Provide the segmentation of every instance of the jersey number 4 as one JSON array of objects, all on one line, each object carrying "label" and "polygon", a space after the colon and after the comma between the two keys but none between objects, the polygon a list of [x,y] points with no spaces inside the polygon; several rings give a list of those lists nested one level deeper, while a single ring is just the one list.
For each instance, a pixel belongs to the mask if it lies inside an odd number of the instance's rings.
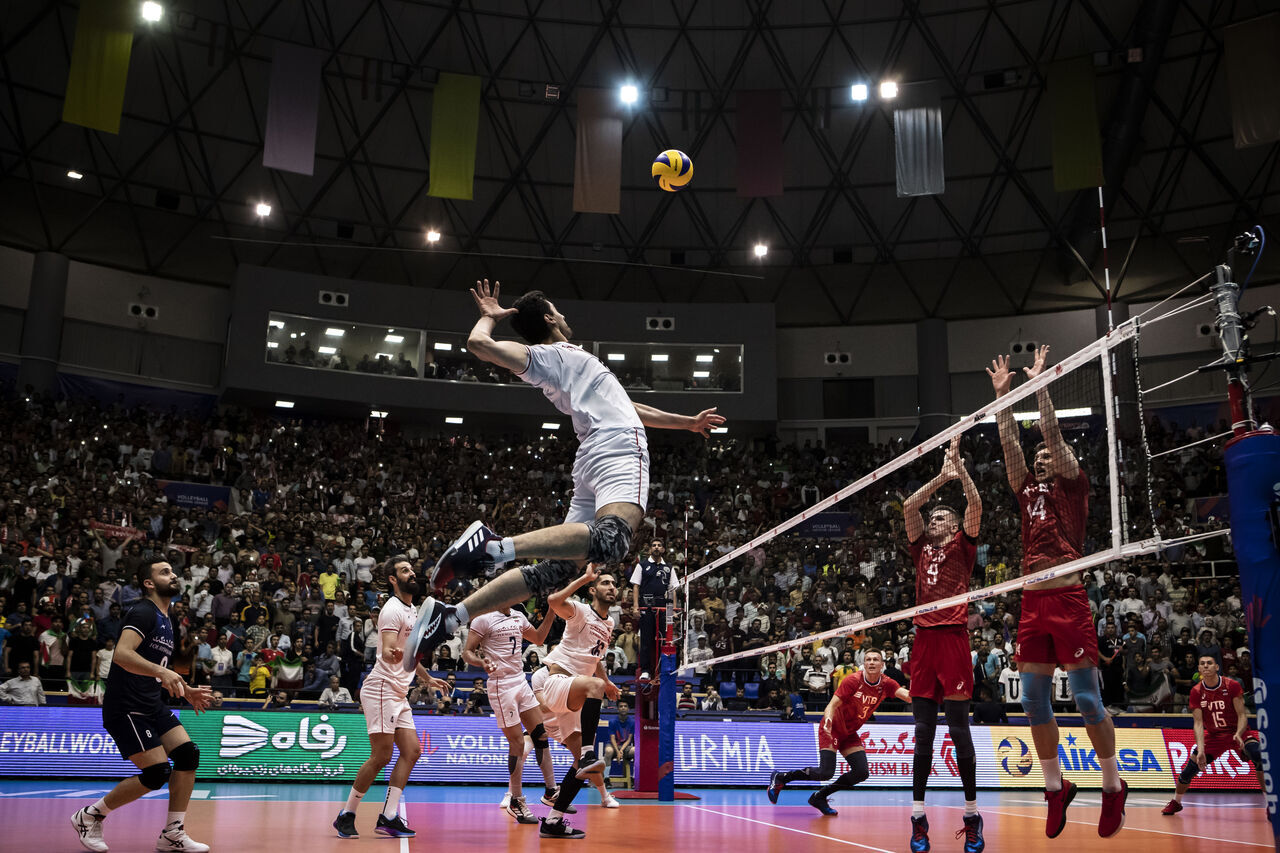
[{"label": "jersey number 4", "polygon": [[1034,519],[1040,520],[1044,520],[1047,514],[1045,507],[1045,496],[1040,494],[1028,512],[1029,516]]}]

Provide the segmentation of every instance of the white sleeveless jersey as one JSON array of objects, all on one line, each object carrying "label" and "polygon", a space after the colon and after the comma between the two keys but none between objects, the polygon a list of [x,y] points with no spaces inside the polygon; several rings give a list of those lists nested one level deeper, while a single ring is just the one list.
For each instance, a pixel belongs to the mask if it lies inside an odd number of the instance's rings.
[{"label": "white sleeveless jersey", "polygon": [[493,662],[497,667],[491,674],[490,678],[503,678],[523,675],[522,643],[524,630],[533,627],[523,613],[514,611],[504,614],[495,612],[483,614],[471,621],[470,631],[480,637],[480,649],[486,659]]},{"label": "white sleeveless jersey", "polygon": [[554,344],[541,344],[528,347],[528,364],[524,372],[519,375],[522,380],[540,389],[558,410],[571,417],[575,432],[580,442],[586,442],[588,436],[598,430],[643,428],[633,404],[615,375],[594,355],[573,344],[559,342]]},{"label": "white sleeveless jersey", "polygon": [[[391,596],[382,607],[378,620],[379,637],[384,637],[389,632],[393,633],[392,646],[402,649],[405,655],[411,655],[415,650],[406,649],[405,644],[418,616],[416,608],[403,602],[395,596]],[[398,697],[403,698],[416,679],[416,671],[405,672],[400,663],[390,664],[383,659],[379,643],[374,665],[365,682],[380,682],[395,692]]]},{"label": "white sleeveless jersey", "polygon": [[581,601],[571,599],[567,602],[574,610],[574,616],[566,622],[562,640],[542,661],[547,664],[555,663],[573,675],[584,676],[594,675],[600,662],[610,647],[614,626],[613,618],[601,618],[592,607]]}]

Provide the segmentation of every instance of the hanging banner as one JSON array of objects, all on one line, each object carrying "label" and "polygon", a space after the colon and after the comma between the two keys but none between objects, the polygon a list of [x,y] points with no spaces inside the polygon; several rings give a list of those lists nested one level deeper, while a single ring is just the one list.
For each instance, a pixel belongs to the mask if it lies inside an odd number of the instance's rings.
[{"label": "hanging banner", "polygon": [[263,159],[263,166],[310,176],[314,171],[315,148],[319,93],[324,55],[322,51],[278,41],[275,48],[271,69]]},{"label": "hanging banner", "polygon": [[616,214],[620,213],[621,181],[621,163],[623,123],[617,104],[617,94],[614,90],[582,89],[577,92],[577,129],[575,159],[573,209],[577,212]]},{"label": "hanging banner", "polygon": [[473,190],[481,89],[481,77],[441,72],[433,96],[430,150],[430,166],[428,196],[468,200],[473,199]]}]

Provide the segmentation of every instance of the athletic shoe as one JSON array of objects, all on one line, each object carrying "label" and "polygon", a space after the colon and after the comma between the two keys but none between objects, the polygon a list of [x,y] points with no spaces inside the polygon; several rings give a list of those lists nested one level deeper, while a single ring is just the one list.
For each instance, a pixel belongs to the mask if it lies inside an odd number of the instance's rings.
[{"label": "athletic shoe", "polygon": [[539,820],[528,807],[523,798],[517,798],[511,797],[505,809],[506,812],[515,819],[518,824],[537,824]]},{"label": "athletic shoe", "polygon": [[964,828],[957,831],[956,838],[965,837],[964,853],[982,853],[985,847],[985,841],[983,835],[983,821],[980,815],[976,814],[972,816],[964,816]]},{"label": "athletic shoe", "polygon": [[839,812],[830,806],[827,797],[821,795],[820,792],[815,791],[808,799],[808,803],[824,815],[829,816],[836,816]]},{"label": "athletic shoe", "polygon": [[96,853],[105,853],[109,849],[103,837],[101,816],[89,813],[88,808],[82,808],[73,814],[70,820],[73,827],[77,833],[81,844],[87,849]]},{"label": "athletic shoe", "polygon": [[441,590],[454,579],[469,579],[488,575],[497,565],[493,557],[489,555],[485,547],[488,542],[502,539],[481,521],[475,521],[446,549],[429,574],[429,580],[434,590]]},{"label": "athletic shoe", "polygon": [[912,829],[912,833],[909,846],[912,853],[923,853],[930,850],[930,842],[928,836],[928,821],[925,815],[911,818]]},{"label": "athletic shoe", "polygon": [[174,823],[167,827],[160,835],[157,840],[155,849],[164,853],[207,853],[210,849],[209,845],[192,840],[185,831],[184,825],[180,823]]},{"label": "athletic shoe", "polygon": [[413,672],[420,661],[425,661],[429,666],[435,648],[452,636],[460,624],[453,607],[428,596],[420,607],[418,617],[407,639],[402,664],[404,671]]},{"label": "athletic shoe", "polygon": [[1077,786],[1063,777],[1061,790],[1055,791],[1045,791],[1045,799],[1048,805],[1046,825],[1046,837],[1055,838],[1065,829],[1066,817],[1066,810],[1076,795],[1077,791]]},{"label": "athletic shoe", "polygon": [[782,774],[777,771],[771,772],[770,781],[767,790],[768,797],[771,803],[776,804],[780,794],[787,784],[782,778]]},{"label": "athletic shoe", "polygon": [[511,796],[509,792],[504,793],[502,800],[500,802],[500,809],[507,810],[511,801]]},{"label": "athletic shoe", "polygon": [[375,829],[375,833],[391,837],[416,837],[416,832],[408,827],[401,816],[397,815],[391,819],[387,819],[384,814],[379,814]]},{"label": "athletic shoe", "polygon": [[[546,790],[541,798],[541,802],[548,807],[555,807],[555,802],[558,796],[559,791],[559,787],[557,787]],[[567,814],[577,814],[576,807],[571,805],[562,811]]]},{"label": "athletic shoe", "polygon": [[606,791],[602,797],[601,807],[608,809],[615,809],[620,808],[620,801],[610,793]]},{"label": "athletic shoe", "polygon": [[605,763],[603,759],[598,757],[594,750],[589,750],[580,757],[575,774],[578,779],[585,779],[591,774],[603,770]]},{"label": "athletic shoe", "polygon": [[1182,805],[1177,799],[1171,799],[1167,805],[1162,810],[1161,814],[1167,816],[1172,816],[1184,809]]},{"label": "athletic shoe", "polygon": [[1125,820],[1125,805],[1128,787],[1125,781],[1121,779],[1122,789],[1116,792],[1102,792],[1102,807],[1098,827],[1098,832],[1101,838],[1109,838],[1115,835],[1123,828]]},{"label": "athletic shoe", "polygon": [[540,830],[540,837],[572,839],[580,839],[585,837],[585,832],[579,829],[572,828],[564,819],[554,820],[543,818]]},{"label": "athletic shoe", "polygon": [[338,815],[333,822],[333,826],[340,838],[359,838],[355,823],[355,813],[347,811],[340,811]]}]

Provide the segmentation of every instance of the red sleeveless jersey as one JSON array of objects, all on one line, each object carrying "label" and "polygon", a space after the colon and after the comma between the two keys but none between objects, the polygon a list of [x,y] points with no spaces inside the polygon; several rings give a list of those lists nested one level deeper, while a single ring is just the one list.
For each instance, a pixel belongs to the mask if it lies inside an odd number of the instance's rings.
[{"label": "red sleeveless jersey", "polygon": [[1217,688],[1210,689],[1201,681],[1193,685],[1190,693],[1189,708],[1193,711],[1197,709],[1201,710],[1207,739],[1217,735],[1234,735],[1237,729],[1238,719],[1234,701],[1236,697],[1243,695],[1243,689],[1239,682],[1226,676],[1221,676]]},{"label": "red sleeveless jersey", "polygon": [[847,733],[855,732],[870,718],[878,706],[886,699],[894,696],[900,685],[893,679],[882,673],[878,682],[872,684],[865,681],[865,673],[860,671],[842,679],[835,694],[842,701],[836,718],[833,722],[835,729]]},{"label": "red sleeveless jersey", "polygon": [[[929,544],[927,537],[923,535],[908,547],[916,569],[916,604],[920,605],[968,592],[969,585],[976,559],[977,542],[961,529],[940,547]],[[923,627],[956,624],[964,625],[967,621],[967,607],[962,604],[938,610],[919,614],[914,617],[915,625]]]},{"label": "red sleeveless jersey", "polygon": [[1059,475],[1044,483],[1038,482],[1030,471],[1017,495],[1021,511],[1021,523],[1023,550],[1023,574],[1030,568],[1044,568],[1077,559],[1082,556],[1088,507],[1089,482],[1082,468],[1076,478],[1070,479]]}]

